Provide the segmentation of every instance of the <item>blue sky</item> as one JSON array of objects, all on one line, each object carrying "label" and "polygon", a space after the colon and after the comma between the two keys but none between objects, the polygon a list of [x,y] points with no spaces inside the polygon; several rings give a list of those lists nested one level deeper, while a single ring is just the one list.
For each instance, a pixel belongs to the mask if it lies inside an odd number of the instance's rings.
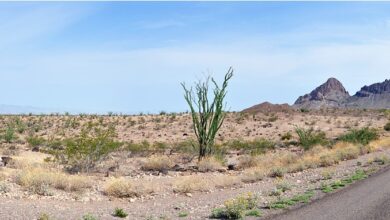
[{"label": "blue sky", "polygon": [[99,2],[82,3],[72,2],[46,2],[42,3],[26,2],[12,3],[0,2],[0,73],[1,79],[0,104],[32,106],[46,108],[87,112],[102,112],[113,111],[130,113],[168,111],[186,111],[186,107],[180,82],[184,81],[188,84],[211,73],[220,80],[230,65],[234,67],[235,75],[231,82],[227,99],[230,110],[239,110],[264,101],[292,104],[298,96],[307,93],[330,77],[337,77],[352,95],[364,85],[382,81],[389,77],[390,67],[390,3],[290,2]]}]

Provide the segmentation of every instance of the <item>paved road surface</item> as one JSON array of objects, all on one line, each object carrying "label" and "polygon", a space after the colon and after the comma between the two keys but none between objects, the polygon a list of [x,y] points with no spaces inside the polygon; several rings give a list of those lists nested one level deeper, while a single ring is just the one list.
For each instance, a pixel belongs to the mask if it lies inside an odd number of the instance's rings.
[{"label": "paved road surface", "polygon": [[271,218],[273,220],[390,220],[390,168],[387,169],[375,174],[367,179],[356,183],[342,190],[300,208],[286,212],[278,216]]}]

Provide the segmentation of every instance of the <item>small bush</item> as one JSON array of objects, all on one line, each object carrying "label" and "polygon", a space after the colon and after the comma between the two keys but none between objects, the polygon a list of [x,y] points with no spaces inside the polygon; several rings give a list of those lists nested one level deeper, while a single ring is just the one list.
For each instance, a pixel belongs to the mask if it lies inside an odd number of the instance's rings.
[{"label": "small bush", "polygon": [[87,213],[89,214],[85,214],[82,218],[82,220],[98,220],[96,217],[91,214]]},{"label": "small bush", "polygon": [[258,168],[254,168],[254,169],[247,170],[244,174],[242,178],[242,181],[246,183],[251,183],[259,181],[263,179],[267,174],[265,170],[263,169]]},{"label": "small bush", "polygon": [[113,216],[121,218],[124,218],[128,216],[128,215],[123,209],[119,208],[115,208],[113,215]]},{"label": "small bush", "polygon": [[269,140],[263,138],[259,138],[252,141],[234,140],[229,142],[225,144],[227,147],[234,149],[239,150],[253,154],[260,154],[264,153],[268,150],[276,148],[275,147],[275,143]]},{"label": "small bush", "polygon": [[202,192],[206,192],[211,190],[214,186],[210,181],[198,176],[188,176],[184,177],[181,177],[174,181],[173,184],[173,191],[177,193],[189,193],[197,191]]},{"label": "small bush", "polygon": [[45,143],[45,139],[41,137],[33,136],[28,136],[26,140],[30,147],[36,147],[41,145]]},{"label": "small bush", "polygon": [[292,138],[292,134],[289,132],[286,133],[281,136],[281,140],[284,140],[282,141],[286,140],[290,140]]},{"label": "small bush", "polygon": [[41,213],[39,217],[38,216],[37,220],[50,220],[51,219],[49,215],[46,213]]},{"label": "small bush", "polygon": [[254,209],[246,211],[245,216],[261,217],[262,215],[261,211],[258,209]]},{"label": "small bush", "polygon": [[385,127],[384,125],[384,130],[389,131],[390,131],[390,122],[389,122],[387,123],[386,123]]},{"label": "small bush", "polygon": [[183,217],[187,217],[188,215],[188,213],[183,211],[181,212],[179,212],[178,217],[183,218]]},{"label": "small bush", "polygon": [[283,176],[286,172],[286,170],[284,168],[280,167],[273,167],[270,172],[269,175],[271,177],[283,177]]},{"label": "small bush", "polygon": [[153,187],[150,187],[146,182],[142,183],[124,179],[125,178],[121,178],[117,179],[113,179],[109,181],[108,182],[105,186],[103,190],[105,194],[111,196],[120,198],[133,197],[137,197],[142,195],[149,194],[153,192]]},{"label": "small bush", "polygon": [[198,162],[198,170],[201,172],[206,172],[215,171],[221,168],[222,168],[222,166],[221,162],[213,157],[207,157]]},{"label": "small bush", "polygon": [[305,149],[303,150],[308,150],[314,146],[317,145],[326,145],[330,142],[326,139],[326,136],[324,132],[321,132],[315,131],[312,129],[295,128],[297,129],[295,130],[299,138],[299,141],[300,145]]},{"label": "small bush", "polygon": [[59,159],[62,158],[61,155],[66,155],[62,162],[69,164],[72,171],[82,171],[89,172],[89,170],[95,166],[97,162],[103,159],[109,153],[117,149],[122,145],[113,139],[116,137],[115,127],[113,125],[109,125],[107,128],[103,125],[89,122],[82,129],[80,134],[74,138],[69,138],[65,140],[65,148],[64,152],[57,152],[60,153],[56,155]]},{"label": "small bush", "polygon": [[80,191],[87,188],[91,188],[91,183],[88,178],[80,176],[63,174],[64,173],[55,172],[39,169],[29,169],[23,171],[17,176],[16,181],[21,186],[25,187],[32,192],[41,195],[50,195],[50,187],[71,192],[76,191]]},{"label": "small bush", "polygon": [[259,162],[258,160],[259,160],[256,156],[248,155],[244,155],[240,157],[239,157],[238,161],[238,165],[237,165],[239,169],[244,169],[248,168],[255,167],[257,166]]},{"label": "small bush", "polygon": [[3,136],[4,140],[8,143],[11,143],[15,138],[15,132],[14,125],[12,124],[8,124]]},{"label": "small bush", "polygon": [[247,193],[245,194],[239,195],[238,197],[231,199],[228,200],[224,202],[224,208],[214,209],[212,212],[211,218],[235,219],[237,219],[244,218],[246,211],[256,208],[257,202],[257,197],[255,196],[251,193]]},{"label": "small bush", "polygon": [[347,142],[361,144],[366,145],[370,142],[379,138],[379,135],[377,130],[366,127],[365,128],[359,129],[354,129],[343,135],[337,138],[340,140]]},{"label": "small bush", "polygon": [[153,156],[147,159],[148,160],[144,162],[142,166],[142,169],[146,171],[157,171],[164,172],[170,169],[173,165],[173,161],[168,156],[162,155],[164,156]]}]

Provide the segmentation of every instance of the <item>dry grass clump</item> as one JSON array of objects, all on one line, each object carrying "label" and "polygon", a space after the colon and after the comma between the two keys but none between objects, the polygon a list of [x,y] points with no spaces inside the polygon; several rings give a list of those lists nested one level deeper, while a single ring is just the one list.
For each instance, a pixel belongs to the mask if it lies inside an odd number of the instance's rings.
[{"label": "dry grass clump", "polygon": [[275,177],[281,177],[287,172],[291,173],[294,172],[299,172],[309,168],[326,167],[339,163],[339,161],[345,160],[356,159],[360,155],[375,151],[382,148],[386,148],[390,147],[390,138],[384,138],[386,139],[376,140],[365,146],[363,145],[344,142],[337,142],[332,148],[320,146],[318,145],[306,151],[301,155],[291,152],[286,151],[278,152],[271,152],[253,157],[246,156],[242,158],[239,166],[251,168],[244,172],[241,180],[244,182],[255,182],[261,180],[266,176]]},{"label": "dry grass clump", "polygon": [[25,170],[23,169],[42,168],[48,168],[52,166],[52,164],[50,164],[44,161],[44,160],[47,156],[47,155],[37,152],[24,152],[17,156],[13,156],[9,166],[12,168]]},{"label": "dry grass clump", "polygon": [[239,169],[245,169],[257,166],[259,161],[258,158],[258,157],[250,155],[241,155],[243,156],[239,157],[238,165],[237,165]]},{"label": "dry grass clump", "polygon": [[375,151],[376,150],[383,149],[387,149],[390,148],[390,137],[386,137],[386,138],[379,139],[371,142],[367,145]]},{"label": "dry grass clump", "polygon": [[160,171],[160,172],[169,170],[174,164],[172,160],[168,156],[162,155],[164,156],[152,156],[145,161],[142,166],[142,169],[148,171]]},{"label": "dry grass clump", "polygon": [[338,142],[333,146],[332,151],[335,151],[337,156],[338,160],[345,160],[356,159],[361,153],[361,147],[355,145],[350,143],[342,142]]},{"label": "dry grass clump", "polygon": [[35,193],[45,195],[49,186],[54,188],[71,192],[74,191],[80,191],[84,189],[92,187],[90,180],[86,177],[81,176],[64,174],[57,171],[52,171],[36,168],[34,169],[30,169],[24,170],[17,175],[16,180],[17,183]]},{"label": "dry grass clump", "polygon": [[268,175],[268,171],[260,167],[256,167],[249,169],[245,171],[241,179],[243,183],[251,183],[256,182],[261,180],[266,176]]},{"label": "dry grass clump", "polygon": [[235,176],[232,176],[220,175],[210,178],[210,179],[213,184],[215,188],[226,188],[240,185],[241,184],[241,180],[239,177]]},{"label": "dry grass clump", "polygon": [[173,183],[173,191],[177,193],[184,193],[197,192],[195,191],[201,192],[205,192],[209,191],[214,188],[214,184],[209,180],[207,179],[210,179],[205,177],[199,176],[186,176],[184,177],[180,177],[176,180]]},{"label": "dry grass clump", "polygon": [[208,157],[202,160],[198,163],[198,170],[201,172],[208,172],[215,171],[221,168],[222,168],[222,163],[218,160],[213,157]]},{"label": "dry grass clump", "polygon": [[130,180],[123,178],[116,178],[109,180],[107,184],[105,185],[103,190],[105,194],[111,196],[121,198],[132,197],[136,197],[152,193],[154,192],[153,187],[152,187],[144,182],[138,182]]}]

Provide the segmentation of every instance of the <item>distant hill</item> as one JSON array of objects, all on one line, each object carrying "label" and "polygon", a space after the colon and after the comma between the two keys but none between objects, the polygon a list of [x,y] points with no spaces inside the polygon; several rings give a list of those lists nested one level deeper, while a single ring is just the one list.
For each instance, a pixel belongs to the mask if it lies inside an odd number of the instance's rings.
[{"label": "distant hill", "polygon": [[58,112],[63,112],[61,111],[57,111],[53,109],[37,108],[38,107],[27,106],[9,105],[0,104],[0,114],[30,114],[28,113],[36,114],[40,114],[45,113],[45,114],[49,113]]},{"label": "distant hill", "polygon": [[243,110],[242,112],[249,113],[254,113],[261,112],[265,113],[272,112],[286,112],[294,110],[293,109],[290,105],[286,104],[273,104],[268,102],[264,102],[262,103]]},{"label": "distant hill", "polygon": [[259,104],[243,110],[243,112],[253,113],[260,112],[271,112],[290,111],[293,109],[311,109],[334,108],[347,108],[370,109],[390,109],[390,80],[386,80],[383,82],[377,83],[367,86],[362,87],[355,95],[351,96],[347,90],[344,87],[340,81],[335,78],[329,78],[327,81],[316,88],[309,93],[299,97],[292,106],[285,104],[273,104],[266,102]]}]

